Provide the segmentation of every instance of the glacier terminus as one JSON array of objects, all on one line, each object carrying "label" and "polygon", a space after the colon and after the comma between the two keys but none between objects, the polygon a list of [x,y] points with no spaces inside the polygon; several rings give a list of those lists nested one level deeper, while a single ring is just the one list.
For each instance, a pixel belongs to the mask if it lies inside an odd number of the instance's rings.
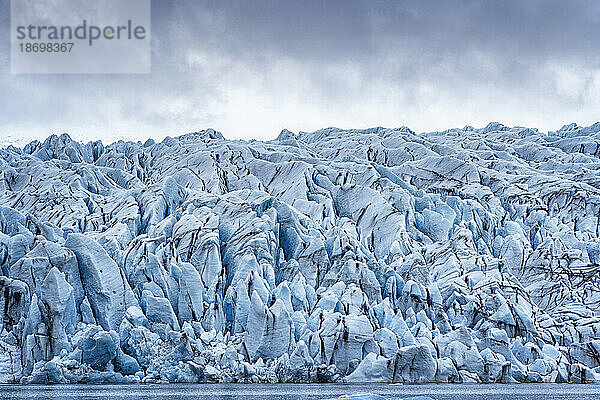
[{"label": "glacier terminus", "polygon": [[210,129],[156,142],[78,143],[65,134],[17,147],[11,145],[0,148],[0,383],[263,382],[386,382],[391,383],[600,382],[600,122],[584,128],[572,123],[552,132],[492,123],[482,129],[469,128],[417,134],[407,128],[348,130],[334,128],[295,133],[285,130],[273,141],[227,140],[220,132]]}]

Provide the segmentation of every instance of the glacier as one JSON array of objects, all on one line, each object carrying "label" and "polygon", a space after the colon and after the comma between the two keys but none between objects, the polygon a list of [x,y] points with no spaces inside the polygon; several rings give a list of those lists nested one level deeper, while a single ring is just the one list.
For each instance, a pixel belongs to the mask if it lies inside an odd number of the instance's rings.
[{"label": "glacier", "polygon": [[347,130],[332,128],[309,132],[282,131],[274,141],[228,140],[212,128],[157,142],[78,143],[63,133],[19,147],[11,145],[0,148],[0,383],[259,382],[392,382],[397,383],[600,382],[600,122],[584,128],[572,123],[552,132],[492,123],[481,129],[470,127],[418,134],[408,128]]}]

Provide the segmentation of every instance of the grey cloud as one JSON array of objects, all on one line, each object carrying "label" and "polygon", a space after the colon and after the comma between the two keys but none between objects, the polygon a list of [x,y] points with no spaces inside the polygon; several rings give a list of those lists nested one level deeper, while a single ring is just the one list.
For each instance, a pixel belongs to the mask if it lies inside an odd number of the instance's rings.
[{"label": "grey cloud", "polygon": [[[583,124],[596,120],[600,93],[600,47],[597,40],[600,17],[600,3],[592,1],[500,1],[267,1],[252,2],[175,0],[152,3],[153,62],[151,75],[76,75],[12,76],[8,74],[8,58],[0,58],[0,91],[5,94],[0,100],[0,134],[9,127],[34,126],[35,135],[48,134],[43,126],[90,127],[88,134],[97,136],[104,126],[115,136],[159,136],[212,126],[230,137],[273,137],[277,128],[311,129],[334,124],[346,126],[380,124],[409,125],[417,131],[446,128],[448,124],[484,124],[490,119],[549,129],[575,118]],[[8,13],[0,12],[0,55],[8,54]],[[8,10],[8,0],[0,0],[0,10]]]}]

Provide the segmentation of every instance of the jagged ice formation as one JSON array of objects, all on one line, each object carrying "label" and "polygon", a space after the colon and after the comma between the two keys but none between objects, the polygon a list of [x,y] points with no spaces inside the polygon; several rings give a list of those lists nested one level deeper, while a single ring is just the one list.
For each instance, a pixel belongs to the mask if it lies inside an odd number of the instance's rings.
[{"label": "jagged ice formation", "polygon": [[584,128],[572,124],[550,133],[493,123],[480,130],[469,127],[419,135],[406,128],[355,130],[325,129],[310,133],[283,131],[275,141],[229,141],[213,129],[156,142],[79,143],[63,135],[0,151],[0,382],[361,382],[591,382],[600,380],[600,228],[600,123]]}]

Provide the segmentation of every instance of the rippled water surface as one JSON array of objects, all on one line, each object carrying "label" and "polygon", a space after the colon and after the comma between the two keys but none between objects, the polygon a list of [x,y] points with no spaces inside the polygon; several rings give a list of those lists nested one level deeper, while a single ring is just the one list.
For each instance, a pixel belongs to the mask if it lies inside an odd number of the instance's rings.
[{"label": "rippled water surface", "polygon": [[398,385],[379,384],[357,385],[328,384],[268,385],[172,385],[114,385],[110,386],[74,385],[60,385],[28,386],[6,385],[0,386],[0,399],[13,400],[73,400],[77,399],[94,400],[99,399],[160,400],[190,399],[207,400],[247,400],[270,399],[281,400],[324,399],[335,398],[344,394],[367,393],[376,393],[388,398],[402,398],[414,396],[428,396],[437,400],[465,400],[469,399],[486,400],[545,400],[552,399],[575,400],[585,400],[600,399],[600,385],[533,384],[519,385]]}]

